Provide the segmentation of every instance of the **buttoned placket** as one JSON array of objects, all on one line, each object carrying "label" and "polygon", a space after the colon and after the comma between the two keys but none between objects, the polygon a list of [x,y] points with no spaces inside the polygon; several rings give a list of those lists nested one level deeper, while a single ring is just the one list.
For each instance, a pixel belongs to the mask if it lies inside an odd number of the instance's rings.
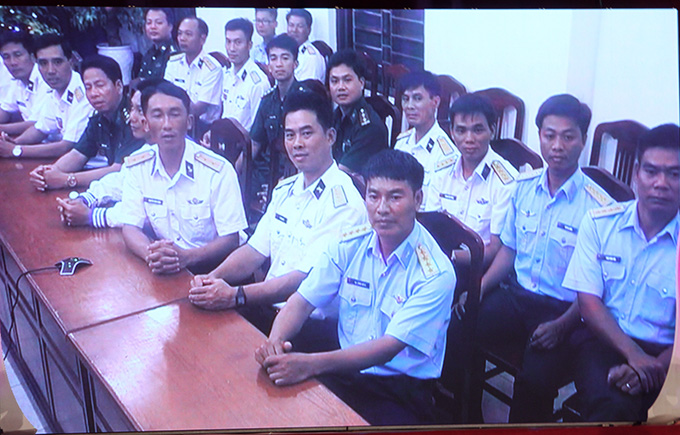
[{"label": "buttoned placket", "polygon": [[[532,254],[531,275],[532,289],[537,291],[540,295],[544,293],[538,287],[539,279],[544,262],[544,257],[547,250],[547,245],[549,237],[546,237],[553,225],[555,204],[559,199],[560,195],[564,195],[563,190],[558,190],[554,196],[549,200],[545,206],[539,213],[539,223],[537,229],[538,236]],[[543,186],[539,185],[541,190],[540,195],[548,195]],[[541,253],[541,255],[536,254]]]}]

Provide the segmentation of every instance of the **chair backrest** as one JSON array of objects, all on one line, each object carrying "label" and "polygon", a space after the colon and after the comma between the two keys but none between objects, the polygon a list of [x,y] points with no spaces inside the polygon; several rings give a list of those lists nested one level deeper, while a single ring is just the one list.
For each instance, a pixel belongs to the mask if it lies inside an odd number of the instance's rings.
[{"label": "chair backrest", "polygon": [[366,189],[366,183],[364,178],[361,174],[354,172],[349,171],[347,167],[341,166],[340,169],[348,175],[350,176],[354,185],[359,192],[361,197],[365,199]]},{"label": "chair backrest", "polygon": [[211,150],[224,157],[228,160],[235,166],[240,156],[242,156],[241,170],[239,176],[239,182],[244,200],[246,199],[245,195],[249,192],[249,185],[251,178],[252,165],[251,144],[251,140],[248,132],[239,122],[232,118],[224,118],[214,121],[211,127],[211,140],[210,142]]},{"label": "chair backrest", "polygon": [[402,108],[401,103],[401,91],[399,88],[399,81],[401,77],[410,72],[409,68],[402,64],[383,64],[382,69],[383,73],[384,95],[394,98],[394,104],[399,108],[400,112]]},{"label": "chair backrest", "polygon": [[450,135],[450,127],[449,110],[454,101],[462,95],[467,93],[465,86],[450,75],[438,75],[437,80],[441,88],[441,102],[437,114],[437,118],[441,127]]},{"label": "chair backrest", "polygon": [[543,161],[541,157],[527,146],[520,141],[512,138],[508,138],[506,139],[495,139],[490,142],[490,146],[494,151],[513,165],[518,171],[522,171],[522,167],[528,163],[533,169],[537,169],[543,167]]},{"label": "chair backrest", "polygon": [[603,168],[595,166],[589,166],[585,167],[582,167],[582,171],[590,178],[601,187],[617,202],[623,202],[631,200],[635,198],[633,190],[627,185],[620,180],[613,176],[610,172]]},{"label": "chair backrest", "polygon": [[365,91],[369,92],[371,97],[378,94],[378,64],[367,52],[363,51],[358,53],[359,57],[363,60],[366,67],[366,74],[365,81],[366,79]]},{"label": "chair backrest", "polygon": [[324,58],[327,66],[329,60],[333,53],[333,49],[325,42],[321,40],[317,40],[312,42],[312,44],[320,53]]},{"label": "chair backrest", "polygon": [[226,69],[230,68],[231,64],[231,63],[228,58],[225,54],[219,51],[213,51],[215,52],[210,52],[209,54],[219,61],[221,65],[224,69]]},{"label": "chair backrest", "polygon": [[514,130],[511,137],[521,141],[523,132],[525,113],[525,106],[522,99],[502,88],[491,88],[483,90],[477,91],[477,93],[486,97],[490,100],[497,113],[498,119],[496,125],[494,138],[501,138],[503,125],[509,121],[509,116],[511,108],[515,110],[515,117]]},{"label": "chair backrest", "polygon": [[385,123],[389,117],[391,120],[391,125],[389,129],[389,146],[393,147],[400,132],[401,128],[401,111],[384,96],[376,94],[366,98],[366,100],[378,114]]},{"label": "chair backrest", "polygon": [[275,85],[275,80],[273,76],[271,74],[267,65],[257,61],[255,61],[256,65],[260,68],[267,78],[269,82],[272,87]]},{"label": "chair backrest", "polygon": [[650,129],[637,121],[629,120],[623,120],[621,121],[607,122],[599,124],[595,129],[589,165],[594,166],[601,166],[600,158],[602,143],[604,135],[608,135],[617,141],[613,167],[611,171],[615,177],[630,186],[632,178],[632,174],[635,158],[635,151],[639,136]]}]

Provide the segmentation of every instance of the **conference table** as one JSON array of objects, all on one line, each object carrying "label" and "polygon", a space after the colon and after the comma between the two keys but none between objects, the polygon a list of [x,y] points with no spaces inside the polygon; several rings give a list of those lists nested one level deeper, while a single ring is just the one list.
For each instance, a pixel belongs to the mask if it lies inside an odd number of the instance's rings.
[{"label": "conference table", "polygon": [[[315,379],[287,387],[275,387],[254,359],[254,350],[265,339],[264,335],[233,310],[214,312],[198,309],[188,302],[187,295],[191,274],[185,270],[173,275],[161,276],[152,274],[144,262],[127,250],[119,229],[70,228],[61,223],[55,197],[67,197],[68,191],[38,192],[29,184],[28,173],[44,161],[0,159],[0,277],[5,285],[0,295],[0,328],[4,351],[9,351],[34,399],[54,430],[60,432],[228,429],[340,428],[365,427],[368,423]],[[23,272],[54,265],[57,261],[74,256],[88,258],[93,265],[81,267],[73,276],[60,276],[56,268],[28,274],[17,285],[16,281]]]}]

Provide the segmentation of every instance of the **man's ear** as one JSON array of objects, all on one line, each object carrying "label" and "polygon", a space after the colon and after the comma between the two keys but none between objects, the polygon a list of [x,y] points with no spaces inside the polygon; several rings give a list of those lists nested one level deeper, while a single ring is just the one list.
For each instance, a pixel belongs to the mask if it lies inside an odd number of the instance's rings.
[{"label": "man's ear", "polygon": [[187,118],[187,132],[191,130],[193,128],[194,122],[194,118],[193,114],[189,114]]},{"label": "man's ear", "polygon": [[423,188],[419,189],[415,192],[414,196],[416,204],[416,211],[420,210],[423,200],[424,197],[423,192]]},{"label": "man's ear", "polygon": [[337,131],[334,129],[336,128],[330,127],[326,132],[327,138],[331,146],[332,147],[335,143],[337,136]]}]

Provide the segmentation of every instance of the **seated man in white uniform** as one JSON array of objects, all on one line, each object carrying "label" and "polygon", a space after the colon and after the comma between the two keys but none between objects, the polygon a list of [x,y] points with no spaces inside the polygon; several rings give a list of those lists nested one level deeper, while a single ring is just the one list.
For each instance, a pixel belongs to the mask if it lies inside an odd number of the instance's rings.
[{"label": "seated man in white uniform", "polygon": [[[256,358],[275,385],[282,386],[297,383],[311,377],[323,375],[320,380],[373,425],[420,424],[433,423],[433,395],[435,381],[441,374],[455,278],[453,267],[432,236],[414,219],[422,198],[423,169],[416,159],[405,153],[387,149],[370,158],[363,170],[367,183],[366,207],[371,225],[354,228],[338,239],[330,240],[327,247],[314,263],[309,275],[276,318],[268,339],[256,352]],[[290,342],[312,311],[332,302],[338,295],[340,300],[338,330],[341,349],[328,352],[299,353]]]},{"label": "seated man in white uniform", "polygon": [[306,9],[291,9],[286,17],[287,23],[287,32],[298,44],[298,65],[295,71],[295,76],[298,81],[310,79],[316,79],[325,84],[326,68],[326,64],[323,56],[309,40],[312,24],[312,16]]},{"label": "seated man in white uniform", "polygon": [[[146,262],[153,273],[174,273],[186,267],[194,271],[207,270],[221,261],[239,245],[239,232],[247,226],[236,173],[228,161],[185,137],[191,127],[190,100],[185,91],[166,81],[161,81],[158,85],[145,88],[142,94],[142,107],[152,137],[157,144],[146,145],[126,159],[122,198],[122,210],[123,236],[129,249]],[[153,242],[142,230],[147,219],[157,239]]]}]

